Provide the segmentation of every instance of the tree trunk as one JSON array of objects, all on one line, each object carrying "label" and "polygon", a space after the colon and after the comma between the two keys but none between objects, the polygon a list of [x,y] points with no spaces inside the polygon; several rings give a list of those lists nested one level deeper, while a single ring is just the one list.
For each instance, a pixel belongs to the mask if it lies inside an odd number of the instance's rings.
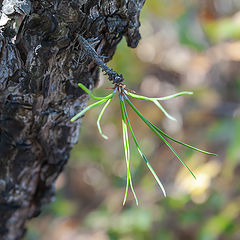
[{"label": "tree trunk", "polygon": [[99,68],[93,58],[86,53],[78,39],[79,34],[87,40],[100,56],[105,56],[104,61],[109,60],[113,55],[120,40],[125,36],[129,47],[136,47],[140,38],[139,30],[139,14],[145,0],[51,0],[46,1],[12,0],[2,0],[0,4],[0,155],[0,238],[6,240],[21,239],[25,232],[24,223],[29,219],[39,214],[42,204],[49,202],[54,198],[54,182],[68,160],[70,150],[77,141],[81,119],[71,124],[70,119],[86,105],[88,97],[77,85],[79,81],[92,90],[98,79]]}]

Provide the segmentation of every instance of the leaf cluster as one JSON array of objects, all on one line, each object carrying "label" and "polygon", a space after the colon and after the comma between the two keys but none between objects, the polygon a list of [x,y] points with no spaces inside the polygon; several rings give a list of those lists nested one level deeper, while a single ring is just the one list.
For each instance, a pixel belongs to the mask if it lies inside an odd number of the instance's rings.
[{"label": "leaf cluster", "polygon": [[167,117],[172,120],[176,120],[163,108],[159,101],[167,100],[178,97],[184,95],[190,95],[194,93],[190,92],[180,92],[169,96],[157,98],[151,98],[133,93],[133,91],[126,88],[126,85],[120,83],[116,83],[112,93],[104,97],[98,97],[92,94],[92,92],[82,84],[79,82],[78,86],[87,93],[88,93],[90,97],[98,101],[88,106],[81,111],[72,118],[71,121],[72,122],[83,116],[87,111],[93,108],[104,104],[104,105],[98,117],[97,121],[97,125],[100,135],[105,139],[109,139],[103,132],[100,123],[102,117],[104,112],[118,91],[120,103],[121,115],[122,123],[123,141],[127,171],[127,178],[125,194],[123,202],[123,206],[126,203],[129,187],[130,186],[135,199],[137,206],[138,204],[138,199],[134,190],[130,169],[131,169],[130,165],[131,159],[130,152],[129,135],[128,131],[129,129],[133,140],[140,155],[144,161],[151,172],[153,176],[157,182],[163,193],[166,197],[166,192],[163,185],[146,157],[141,149],[139,144],[136,138],[129,119],[125,102],[129,105],[143,122],[165,143],[173,153],[196,180],[196,178],[194,174],[181,158],[168,141],[169,140],[173,141],[186,147],[193,150],[206,154],[211,155],[216,155],[216,154],[205,151],[192,146],[188,144],[182,142],[173,138],[161,130],[142,115],[140,111],[133,105],[129,98],[129,97],[141,100],[150,101],[154,103],[165,115]]}]

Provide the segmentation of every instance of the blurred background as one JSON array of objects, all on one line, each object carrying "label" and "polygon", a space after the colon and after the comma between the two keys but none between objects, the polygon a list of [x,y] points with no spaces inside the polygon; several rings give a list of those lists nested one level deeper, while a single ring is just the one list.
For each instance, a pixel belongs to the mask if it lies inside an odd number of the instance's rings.
[{"label": "blurred background", "polygon": [[[141,29],[142,39],[136,50],[127,47],[124,39],[119,46],[110,66],[125,76],[128,87],[140,94],[152,97],[169,95],[183,90],[194,91],[194,96],[185,96],[163,102],[164,107],[176,118],[177,122],[167,119],[154,104],[137,100],[133,102],[147,118],[171,136],[205,150],[217,153],[217,158],[192,151],[176,144],[172,145],[196,175],[196,181],[163,143],[140,121],[129,108],[129,117],[138,140],[143,150],[165,187],[168,195],[166,199],[131,141],[131,168],[135,189],[140,202],[139,208],[135,206],[135,202],[130,191],[126,205],[122,206],[126,180],[126,170],[124,156],[119,102],[117,97],[109,106],[102,120],[103,132],[110,137],[105,141],[99,134],[96,125],[96,121],[100,108],[88,112],[83,120],[79,142],[73,150],[67,166],[56,182],[57,195],[55,201],[44,207],[41,216],[29,222],[26,240],[119,240],[189,240],[240,239],[240,0],[147,0],[141,15]],[[101,77],[98,89],[94,91],[96,95],[105,96],[109,91],[104,88],[112,87]]]}]

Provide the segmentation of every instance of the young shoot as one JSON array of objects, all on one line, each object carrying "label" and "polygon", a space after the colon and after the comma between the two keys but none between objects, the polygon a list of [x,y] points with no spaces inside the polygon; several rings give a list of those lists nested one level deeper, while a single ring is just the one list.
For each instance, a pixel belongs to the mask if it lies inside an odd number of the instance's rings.
[{"label": "young shoot", "polygon": [[162,106],[159,101],[167,100],[178,97],[184,95],[190,95],[194,93],[190,92],[180,92],[169,96],[157,98],[151,98],[135,94],[135,92],[126,88],[126,85],[122,83],[125,80],[121,74],[119,74],[107,66],[103,60],[99,56],[95,50],[88,42],[84,37],[79,34],[77,39],[82,47],[83,51],[85,51],[92,60],[95,61],[96,65],[101,68],[103,72],[107,75],[109,80],[114,84],[113,91],[112,93],[104,97],[97,97],[92,94],[83,84],[79,83],[78,86],[88,94],[92,98],[98,101],[88,106],[81,111],[72,118],[71,121],[72,122],[83,116],[87,111],[93,108],[104,104],[104,105],[98,117],[97,121],[97,125],[100,135],[105,139],[109,139],[103,132],[101,128],[100,122],[105,110],[109,105],[117,91],[119,96],[122,121],[123,139],[123,143],[125,155],[126,164],[127,168],[127,178],[125,196],[124,195],[123,206],[126,202],[129,186],[129,184],[137,204],[138,206],[138,201],[133,185],[131,176],[130,155],[130,147],[129,142],[128,129],[129,129],[133,140],[137,148],[140,155],[144,161],[151,172],[153,176],[157,182],[163,193],[166,197],[166,192],[163,185],[144,154],[141,149],[135,136],[129,120],[125,103],[126,101],[131,108],[132,108],[137,115],[169,148],[184,166],[191,174],[195,178],[196,178],[193,173],[166,139],[168,139],[172,141],[182,145],[188,148],[205,154],[212,155],[216,155],[216,154],[205,151],[192,146],[188,144],[182,142],[171,137],[157,127],[144,117],[136,107],[131,102],[128,97],[130,97],[141,100],[150,101],[154,103],[164,114],[167,117],[172,120],[177,120],[169,114]]},{"label": "young shoot", "polygon": [[123,206],[126,202],[129,188],[129,185],[135,199],[137,206],[138,204],[138,199],[134,190],[133,184],[131,176],[131,160],[129,139],[128,128],[133,140],[140,155],[146,164],[156,181],[162,191],[164,196],[166,196],[166,192],[163,185],[144,154],[141,149],[133,131],[127,112],[126,103],[131,107],[140,119],[164,142],[183,165],[190,173],[196,180],[195,175],[190,169],[184,162],[179,155],[170,144],[166,139],[168,139],[190,149],[206,154],[216,156],[216,154],[205,151],[192,146],[188,144],[182,142],[173,138],[157,127],[143,116],[140,112],[132,103],[129,98],[129,97],[141,100],[150,101],[154,103],[164,114],[167,117],[172,120],[176,120],[171,116],[167,112],[160,103],[160,101],[167,100],[178,97],[184,95],[190,95],[194,93],[185,91],[177,93],[169,96],[157,98],[152,98],[135,94],[132,90],[127,89],[125,84],[122,83],[122,75],[119,81],[113,81],[114,85],[113,92],[105,97],[97,97],[92,94],[83,84],[79,83],[78,86],[88,94],[92,98],[98,101],[88,106],[81,111],[72,118],[71,121],[72,122],[83,116],[87,111],[93,108],[104,104],[102,109],[99,115],[97,120],[97,124],[98,130],[100,134],[104,139],[109,139],[103,132],[101,128],[100,122],[104,112],[116,94],[116,91],[119,96],[122,122],[123,140],[124,149],[127,171],[127,177],[126,188],[123,202]]}]

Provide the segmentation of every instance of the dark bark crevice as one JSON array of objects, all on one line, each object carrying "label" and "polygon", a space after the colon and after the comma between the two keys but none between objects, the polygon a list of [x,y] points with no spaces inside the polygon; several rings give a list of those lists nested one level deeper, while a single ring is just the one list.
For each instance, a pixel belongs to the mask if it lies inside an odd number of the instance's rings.
[{"label": "dark bark crevice", "polygon": [[3,0],[0,12],[0,210],[1,214],[0,225],[0,235],[3,240],[21,239],[25,232],[24,227],[26,220],[38,215],[42,205],[54,199],[54,182],[68,160],[70,150],[77,141],[81,120],[70,124],[70,119],[86,105],[88,98],[76,84],[80,82],[92,89],[98,80],[99,69],[96,63],[82,48],[76,38],[81,34],[93,46],[99,56],[105,56],[102,61],[110,60],[123,36],[125,36],[129,47],[136,47],[140,38],[139,29],[139,14],[145,0],[76,0],[72,1],[64,0],[41,1],[17,0]]}]

